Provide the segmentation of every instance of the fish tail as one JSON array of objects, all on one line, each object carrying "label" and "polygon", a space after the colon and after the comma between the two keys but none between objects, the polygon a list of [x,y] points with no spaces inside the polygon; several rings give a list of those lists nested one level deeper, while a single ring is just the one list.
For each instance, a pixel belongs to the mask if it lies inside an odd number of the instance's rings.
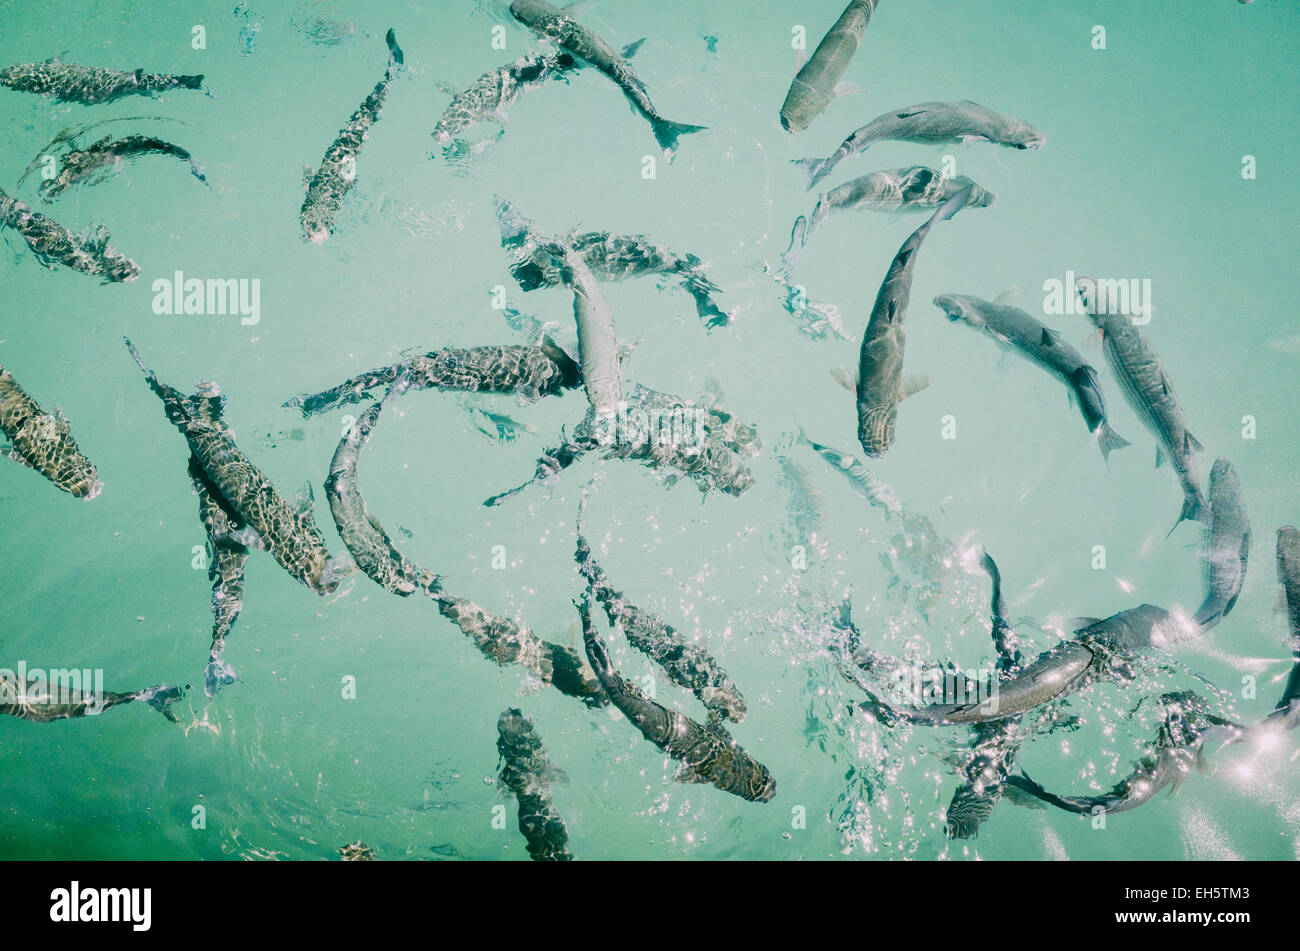
[{"label": "fish tail", "polygon": [[182,87],[192,89],[201,89],[204,78],[204,74],[199,74],[195,75],[183,75],[176,77]]},{"label": "fish tail", "polygon": [[396,40],[394,28],[391,28],[387,31],[385,39],[390,55],[390,62],[397,65],[404,65],[404,55]]},{"label": "fish tail", "polygon": [[829,174],[834,164],[830,159],[822,158],[804,158],[795,160],[792,162],[804,169],[810,176],[807,188],[810,190],[819,182]]},{"label": "fish tail", "polygon": [[159,712],[171,722],[177,722],[170,709],[171,704],[182,697],[189,686],[180,687],[165,685],[159,685],[139,690],[132,698],[142,701]]},{"label": "fish tail", "polygon": [[811,229],[807,218],[801,215],[793,223],[789,247],[781,256],[781,264],[776,273],[784,281],[788,281],[801,256],[803,248],[807,242],[807,235]]},{"label": "fish tail", "polygon": [[659,117],[651,121],[653,131],[658,144],[670,161],[677,150],[679,136],[698,132],[708,128],[705,126],[674,122]]},{"label": "fish tail", "polygon": [[1224,616],[1224,610],[1216,605],[1214,596],[1210,593],[1194,616],[1193,620],[1200,627],[1203,633],[1218,624]]},{"label": "fish tail", "polygon": [[831,206],[826,194],[824,193],[818,195],[818,200],[811,215],[808,227],[804,233],[802,241],[806,244],[808,238],[815,229],[821,225],[829,214]]},{"label": "fish tail", "polygon": [[1119,435],[1111,428],[1108,422],[1103,421],[1100,427],[1098,435],[1098,444],[1107,465],[1109,453],[1114,450],[1130,446],[1130,442]]}]

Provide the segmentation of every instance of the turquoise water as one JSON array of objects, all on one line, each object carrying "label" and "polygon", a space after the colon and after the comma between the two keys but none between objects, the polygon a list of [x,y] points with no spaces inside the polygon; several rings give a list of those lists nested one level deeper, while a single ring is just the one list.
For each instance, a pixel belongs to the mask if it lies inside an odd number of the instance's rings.
[{"label": "turquoise water", "polygon": [[[866,644],[925,662],[988,663],[987,580],[977,567],[979,545],[996,555],[1021,637],[1046,649],[1069,617],[1103,617],[1145,601],[1193,612],[1201,599],[1199,527],[1187,523],[1164,540],[1181,501],[1140,422],[1101,369],[1114,427],[1132,442],[1107,470],[1060,385],[965,330],[930,305],[936,293],[1020,294],[1041,317],[1042,286],[1070,270],[1150,280],[1155,314],[1147,328],[1205,451],[1202,480],[1218,454],[1234,462],[1255,532],[1249,575],[1231,616],[1204,638],[1142,665],[1137,683],[1095,687],[1061,707],[1076,720],[1023,748],[1017,763],[1054,791],[1108,789],[1140,758],[1156,729],[1147,695],[1195,687],[1228,716],[1252,722],[1271,708],[1290,667],[1272,551],[1277,526],[1298,521],[1295,312],[1300,7],[1282,0],[1099,2],[883,0],[845,78],[864,87],[791,138],[777,124],[794,67],[791,27],[816,44],[841,3],[592,3],[579,14],[615,44],[649,37],[633,63],[663,114],[710,129],[687,137],[671,166],[658,156],[649,128],[594,70],[547,85],[510,108],[507,133],[468,163],[448,164],[429,136],[448,95],[533,47],[503,5],[0,3],[0,66],[60,56],[65,62],[203,75],[211,94],[176,91],[99,106],[68,105],[1,88],[0,188],[74,229],[107,223],[114,245],[144,269],[127,285],[42,267],[8,230],[0,266],[0,361],[47,410],[60,405],[104,493],[86,505],[0,459],[0,667],[101,667],[111,691],[167,682],[194,684],[178,715],[182,730],[137,704],[73,722],[0,721],[0,856],[8,858],[337,858],[357,838],[383,858],[528,858],[508,803],[495,784],[497,715],[510,705],[528,715],[567,778],[553,793],[578,858],[1300,858],[1298,747],[1230,748],[1171,797],[1110,818],[1104,830],[1063,812],[1000,803],[976,840],[949,841],[942,817],[958,781],[947,761],[969,742],[965,730],[887,727],[853,711],[860,696],[827,654],[828,616],[849,589]],[[763,805],[672,782],[675,764],[623,722],[490,663],[423,598],[398,599],[359,576],[323,600],[256,553],[249,562],[243,609],[225,655],[241,681],[205,701],[201,685],[212,622],[206,573],[191,565],[203,540],[185,449],[120,342],[127,335],[169,384],[217,380],[242,447],[288,497],[306,482],[331,551],[342,552],[321,487],[344,424],[340,412],[305,420],[280,404],[289,397],[445,345],[524,342],[491,305],[502,284],[510,307],[570,329],[573,301],[562,288],[521,294],[500,250],[493,195],[554,231],[642,233],[705,259],[733,326],[707,332],[688,296],[651,278],[606,286],[632,380],[688,397],[716,386],[736,416],[758,425],[755,486],[739,498],[666,486],[641,465],[585,459],[552,483],[488,510],[481,500],[531,476],[535,461],[587,408],[581,390],[523,407],[511,398],[412,393],[387,414],[366,451],[360,473],[367,503],[412,561],[441,573],[448,589],[579,649],[572,550],[581,489],[596,475],[584,527],[618,587],[709,648],[739,683],[751,712],[732,735],[778,777],[776,798]],[[999,195],[935,229],[919,254],[908,324],[907,370],[934,377],[902,406],[897,443],[872,469],[949,541],[933,558],[892,558],[883,514],[806,449],[790,447],[796,419],[818,440],[857,452],[854,404],[829,371],[849,363],[889,260],[920,218],[865,211],[833,215],[809,244],[795,276],[811,300],[835,304],[848,339],[809,340],[767,272],[814,203],[792,158],[827,154],[853,129],[896,105],[965,97],[1025,118],[1048,136],[1041,151],[886,143],[843,163],[827,185],[878,169],[920,164],[955,167]],[[156,156],[77,188],[46,209],[23,169],[60,130],[127,115],[92,135],[148,130],[190,150],[209,181]],[[389,26],[405,50],[405,65],[357,162],[357,182],[329,242],[304,244],[297,217],[303,166],[313,166],[383,71]],[[187,276],[259,279],[262,318],[155,315],[152,282],[182,270]],[[515,441],[487,438],[466,404],[506,414],[528,427]],[[653,664],[604,626],[627,677],[654,676]],[[788,452],[816,493],[792,508],[779,459]],[[657,699],[702,720],[690,694],[661,682]],[[357,26],[318,44],[303,26],[315,18]],[[1075,344],[1089,329],[1083,317],[1042,317]],[[794,510],[816,512],[815,538],[801,538]],[[807,569],[792,567],[792,545],[806,541]],[[192,48],[192,27],[206,27],[207,49]],[[493,828],[494,806],[506,802],[506,829]]]}]

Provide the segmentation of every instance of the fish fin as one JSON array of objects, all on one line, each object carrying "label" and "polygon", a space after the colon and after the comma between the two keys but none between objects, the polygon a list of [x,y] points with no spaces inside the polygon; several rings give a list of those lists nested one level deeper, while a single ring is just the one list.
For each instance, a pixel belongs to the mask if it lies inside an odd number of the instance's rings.
[{"label": "fish fin", "polygon": [[1204,450],[1202,444],[1189,432],[1185,432],[1185,448],[1189,453],[1200,452]]},{"label": "fish fin", "polygon": [[223,660],[211,660],[205,668],[205,681],[204,686],[205,696],[210,699],[215,695],[219,687],[231,684],[239,680],[236,671],[230,664]]},{"label": "fish fin", "polygon": [[1207,517],[1206,508],[1198,497],[1184,497],[1184,502],[1178,518],[1165,537],[1170,537],[1175,529],[1185,520],[1202,521]]},{"label": "fish fin", "polygon": [[709,779],[701,775],[696,770],[684,764],[678,770],[672,780],[678,783],[709,783]]},{"label": "fish fin", "polygon": [[1161,467],[1166,458],[1164,451],[1159,445],[1156,446],[1155,465],[1157,469]]},{"label": "fish fin", "polygon": [[899,398],[900,402],[905,399],[918,393],[930,386],[934,379],[927,375],[914,375],[905,378],[901,381],[899,393]]},{"label": "fish fin", "polygon": [[976,143],[990,141],[987,137],[979,134],[965,134],[957,137],[959,142],[963,146]]},{"label": "fish fin", "polygon": [[6,457],[20,464],[29,468],[35,468],[32,464],[21,452],[17,447],[9,446],[0,448],[0,456]]},{"label": "fish fin", "polygon": [[1108,457],[1110,452],[1116,449],[1120,449],[1131,445],[1131,443],[1115,432],[1108,423],[1104,421],[1099,428],[1098,439],[1098,444],[1103,455],[1104,460],[1108,466]]},{"label": "fish fin", "polygon": [[948,199],[935,213],[930,222],[935,223],[949,219],[956,215],[968,202],[973,192],[974,185],[968,185]]},{"label": "fish fin", "polygon": [[857,378],[856,371],[851,367],[842,366],[832,369],[830,374],[833,380],[848,391],[856,394],[857,388]]},{"label": "fish fin", "polygon": [[895,113],[896,118],[903,119],[912,117],[921,114],[927,110],[920,108],[919,108],[906,111]]},{"label": "fish fin", "polygon": [[851,82],[842,82],[833,87],[832,92],[832,97],[841,97],[866,93],[866,88],[862,84]]},{"label": "fish fin", "polygon": [[1020,286],[1012,286],[1001,292],[994,299],[992,303],[1005,306],[1013,305],[1019,298],[1021,290]]},{"label": "fish fin", "polygon": [[299,514],[306,515],[312,513],[314,506],[314,491],[311,483],[309,480],[301,487],[292,500],[292,504]]},{"label": "fish fin", "polygon": [[678,148],[678,140],[679,136],[698,132],[706,129],[706,126],[674,122],[660,118],[652,120],[652,129],[657,142],[670,163]]},{"label": "fish fin", "polygon": [[1102,618],[1081,616],[1068,619],[1065,623],[1065,628],[1076,634],[1100,623]]},{"label": "fish fin", "polygon": [[447,82],[438,82],[434,84],[436,89],[452,97],[459,95],[459,90]]},{"label": "fish fin", "polygon": [[624,47],[621,52],[621,56],[625,59],[632,59],[637,53],[645,42],[647,38],[643,37],[642,38]]},{"label": "fish fin", "polygon": [[134,76],[137,82],[141,82],[144,80],[145,76],[144,70],[141,68],[137,68],[134,72]]},{"label": "fish fin", "polygon": [[1061,338],[1059,332],[1043,327],[1040,339],[1041,345],[1045,347],[1058,346]]}]

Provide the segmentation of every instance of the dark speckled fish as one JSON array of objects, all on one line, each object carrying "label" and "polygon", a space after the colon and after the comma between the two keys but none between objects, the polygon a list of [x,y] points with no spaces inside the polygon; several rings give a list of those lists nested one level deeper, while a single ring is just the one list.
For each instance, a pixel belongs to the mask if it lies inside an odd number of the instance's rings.
[{"label": "dark speckled fish", "polygon": [[212,585],[211,605],[214,618],[209,661],[205,669],[204,694],[209,698],[214,696],[219,687],[233,683],[237,678],[235,671],[223,657],[227,639],[242,609],[246,562],[250,551],[240,539],[245,527],[241,517],[229,505],[205,473],[196,457],[191,455],[188,468],[189,477],[199,499],[200,517],[207,536],[208,575]]},{"label": "dark speckled fish", "polygon": [[[592,450],[603,450],[605,458],[634,459],[663,472],[674,481],[678,472],[694,480],[703,493],[715,488],[734,496],[742,495],[753,483],[755,477],[742,459],[760,451],[756,431],[718,407],[708,407],[633,383],[624,390],[625,405],[608,424],[601,424],[591,406],[568,440],[556,449],[548,451],[538,462],[533,479],[485,501],[486,507],[496,506],[535,483],[546,481]],[[656,419],[663,423],[657,436],[647,425],[626,422],[641,413],[646,420]]]},{"label": "dark speckled fish", "polygon": [[389,57],[385,75],[354,113],[325,154],[320,167],[312,176],[300,212],[300,221],[304,237],[317,245],[326,241],[333,232],[335,220],[345,195],[355,185],[357,157],[370,128],[378,119],[391,82],[403,61],[403,54],[395,39],[394,31],[390,29],[386,35]]},{"label": "dark speckled fish", "polygon": [[512,256],[511,273],[524,292],[565,283],[564,271],[565,244],[577,253],[598,280],[611,282],[651,275],[670,276],[678,280],[695,301],[698,316],[711,329],[728,324],[731,318],[713,298],[721,289],[706,276],[701,260],[694,254],[675,252],[645,235],[616,235],[606,232],[590,232],[568,235],[563,240],[541,231],[509,202],[498,197],[495,202],[503,246]]},{"label": "dark speckled fish", "polygon": [[413,389],[435,388],[468,392],[514,394],[528,400],[556,394],[581,384],[580,372],[576,362],[548,338],[544,338],[539,346],[507,345],[444,349],[430,352],[391,366],[374,369],[320,393],[294,398],[285,403],[285,407],[300,407],[305,418],[343,404],[360,402],[375,389],[392,383],[405,372],[409,372]]},{"label": "dark speckled fish", "polygon": [[192,174],[200,181],[206,183],[202,170],[194,163],[189,152],[182,148],[155,137],[136,135],[129,135],[116,140],[106,136],[83,149],[72,149],[58,160],[59,173],[57,177],[42,181],[39,188],[42,199],[49,204],[71,186],[116,167],[126,159],[149,154],[168,155],[186,162]]},{"label": "dark speckled fish", "polygon": [[127,346],[155,394],[162,400],[169,420],[184,435],[200,467],[228,505],[246,523],[243,538],[251,547],[265,548],[290,575],[322,596],[336,591],[343,577],[356,569],[347,558],[332,558],[316,525],[309,500],[297,507],[288,503],[236,445],[233,432],[222,419],[225,400],[209,386],[189,397],[157,380],[128,339]]},{"label": "dark speckled fish", "polygon": [[170,709],[170,704],[181,698],[186,688],[164,685],[158,685],[127,693],[117,693],[98,690],[84,690],[69,681],[53,682],[49,679],[29,677],[21,682],[12,670],[0,670],[0,714],[40,723],[97,715],[112,707],[139,700],[159,711],[171,722],[177,722]]},{"label": "dark speckled fish", "polygon": [[586,652],[592,667],[613,703],[646,738],[682,765],[676,777],[677,781],[707,783],[748,801],[767,802],[776,795],[776,781],[768,769],[732,741],[676,711],[671,711],[647,697],[633,685],[626,682],[613,667],[605,645],[590,621],[589,594],[576,603],[582,622]]},{"label": "dark speckled fish", "polygon": [[573,857],[568,850],[568,835],[563,819],[555,808],[550,793],[550,778],[556,772],[550,765],[545,748],[532,724],[518,708],[509,708],[499,716],[497,748],[503,762],[500,779],[504,787],[515,795],[518,806],[518,826],[525,839],[528,852],[534,861],[570,861]]},{"label": "dark speckled fish", "polygon": [[9,372],[0,365],[0,431],[13,443],[10,447],[0,449],[0,454],[35,470],[64,491],[87,501],[97,496],[102,488],[95,467],[80,451],[70,432],[69,422],[58,409],[54,415],[46,414],[23,389]]},{"label": "dark speckled fish", "polygon": [[431,594],[441,588],[436,575],[413,564],[398,550],[379,522],[369,511],[360,492],[357,470],[360,455],[371,435],[384,407],[405,392],[410,383],[410,375],[403,375],[392,386],[382,400],[375,403],[344,434],[332,460],[325,487],[332,514],[340,536],[353,559],[362,572],[390,593],[405,597],[419,590]]},{"label": "dark speckled fish", "polygon": [[146,74],[142,69],[129,72],[48,61],[44,63],[14,65],[0,71],[0,84],[16,90],[51,96],[60,100],[90,105],[110,102],[128,95],[148,95],[174,88],[198,90],[202,88],[203,75]]},{"label": "dark speckled fish", "polygon": [[528,91],[540,87],[553,78],[563,78],[579,65],[568,52],[545,52],[522,57],[507,65],[486,73],[463,91],[447,90],[453,97],[431,133],[437,142],[446,144],[463,131],[486,120],[504,122],[506,108]]},{"label": "dark speckled fish", "polygon": [[430,593],[439,606],[440,613],[468,636],[483,655],[501,665],[510,663],[522,666],[544,683],[553,685],[564,694],[574,697],[593,707],[608,703],[609,699],[594,672],[574,649],[543,640],[527,629],[490,613],[472,601],[442,593]]},{"label": "dark speckled fish", "polygon": [[108,244],[109,230],[101,225],[82,234],[75,234],[59,223],[33,210],[25,204],[0,190],[0,227],[10,227],[20,234],[42,265],[52,269],[59,264],[92,276],[102,276],[104,283],[129,282],[139,277],[142,271],[134,261],[120,254]]},{"label": "dark speckled fish", "polygon": [[710,712],[710,716],[740,722],[747,712],[747,705],[734,681],[713,656],[700,646],[685,641],[676,630],[661,619],[632,605],[623,594],[613,587],[601,566],[594,558],[590,544],[581,532],[582,507],[586,501],[585,492],[577,520],[578,531],[575,558],[580,572],[587,580],[597,600],[604,608],[610,624],[620,627],[629,643],[659,665],[671,682],[694,693]]}]

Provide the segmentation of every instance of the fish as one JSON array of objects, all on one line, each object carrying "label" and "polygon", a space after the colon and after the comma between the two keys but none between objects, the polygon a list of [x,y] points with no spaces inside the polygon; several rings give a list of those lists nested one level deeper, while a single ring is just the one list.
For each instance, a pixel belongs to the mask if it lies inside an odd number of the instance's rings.
[{"label": "fish", "polygon": [[820,195],[811,214],[806,217],[801,216],[792,230],[791,244],[783,256],[785,273],[789,273],[812,234],[833,211],[867,209],[892,212],[919,212],[938,207],[969,185],[972,191],[966,207],[979,208],[991,206],[996,202],[997,195],[965,176],[948,176],[939,171],[921,166],[877,171],[850,181]]},{"label": "fish", "polygon": [[349,119],[325,154],[320,167],[311,176],[300,212],[300,221],[304,237],[314,243],[321,244],[333,234],[336,217],[344,197],[355,186],[357,157],[370,128],[378,119],[391,82],[404,61],[403,53],[397,43],[393,29],[389,29],[385,37],[388,50],[388,61],[384,76]]},{"label": "fish", "polygon": [[1184,505],[1170,533],[1184,520],[1206,521],[1210,511],[1200,488],[1195,455],[1204,448],[1191,432],[1171,380],[1155,351],[1129,314],[1122,313],[1112,294],[1091,277],[1081,275],[1075,282],[1087,316],[1101,334],[1104,354],[1128,401],[1157,442],[1156,463],[1157,468],[1168,458],[1178,477],[1184,493]]},{"label": "fish", "polygon": [[862,462],[855,457],[814,441],[808,437],[802,426],[796,423],[798,443],[809,447],[844,476],[853,491],[875,506],[883,508],[890,514],[902,512],[901,502],[893,488],[873,474]]},{"label": "fish", "polygon": [[214,619],[209,658],[204,675],[205,696],[211,700],[220,687],[236,682],[236,670],[223,658],[226,641],[242,609],[246,565],[250,550],[239,538],[245,527],[241,517],[232,509],[206,474],[197,458],[191,453],[188,466],[188,474],[199,501],[199,513],[207,538],[207,562],[209,579],[212,584],[211,605]]},{"label": "fish", "polygon": [[0,454],[39,473],[60,489],[78,498],[88,501],[98,496],[104,487],[95,467],[80,450],[70,431],[70,424],[59,408],[54,415],[47,414],[25,391],[9,371],[0,365],[0,432],[12,442],[8,448],[0,448]]},{"label": "fish", "polygon": [[174,88],[202,90],[203,75],[146,74],[141,68],[130,72],[60,63],[51,60],[43,63],[13,65],[0,70],[0,84],[15,90],[53,97],[61,101],[90,105],[110,102],[129,95],[149,95]]},{"label": "fish", "polygon": [[362,841],[358,840],[337,849],[342,861],[375,861],[374,851]]},{"label": "fish", "polygon": [[104,283],[129,283],[139,277],[142,272],[136,262],[122,255],[108,243],[110,233],[102,224],[77,235],[59,223],[33,210],[24,203],[0,190],[0,227],[10,227],[19,233],[42,265],[51,269],[59,264],[92,276],[102,276]]},{"label": "fish", "polygon": [[524,292],[563,284],[565,243],[578,254],[598,280],[609,282],[644,276],[670,276],[681,282],[682,288],[694,298],[698,316],[710,330],[729,324],[732,318],[713,298],[722,291],[707,276],[700,258],[693,254],[676,252],[644,235],[615,235],[608,232],[571,233],[561,238],[544,232],[519,212],[512,203],[497,196],[495,201],[502,245],[512,255],[511,274]]},{"label": "fish", "polygon": [[1245,580],[1249,553],[1251,532],[1240,484],[1231,463],[1221,456],[1214,462],[1209,479],[1209,522],[1204,531],[1204,582],[1205,598],[1193,619],[1203,629],[1208,629],[1218,624],[1234,607]]},{"label": "fish", "polygon": [[1282,695],[1273,713],[1269,715],[1268,721],[1282,721],[1289,730],[1300,726],[1300,529],[1287,524],[1279,529],[1277,535],[1276,557],[1279,583],[1283,585],[1282,604],[1288,615],[1289,631],[1295,659]]},{"label": "fish", "polygon": [[446,89],[453,97],[435,126],[432,134],[437,143],[450,144],[455,136],[483,121],[490,120],[505,123],[505,109],[526,92],[540,87],[553,77],[567,81],[567,73],[579,67],[572,55],[566,52],[544,52],[524,56],[505,66],[487,72],[463,91]]},{"label": "fish", "polygon": [[396,547],[379,522],[369,511],[361,494],[357,474],[360,454],[368,441],[383,409],[394,399],[404,394],[410,385],[410,374],[405,374],[394,382],[382,400],[376,402],[346,431],[335,452],[325,484],[326,494],[338,532],[354,562],[369,578],[389,592],[404,598],[417,591],[431,594],[441,589],[436,575],[411,563]]},{"label": "fish", "polygon": [[1177,789],[1195,764],[1205,770],[1203,754],[1205,744],[1212,739],[1232,743],[1244,735],[1245,728],[1234,722],[1209,713],[1203,700],[1188,691],[1162,695],[1164,721],[1160,726],[1153,752],[1142,759],[1131,774],[1106,793],[1093,796],[1063,796],[1050,793],[1024,773],[1008,777],[1006,783],[1042,801],[1064,810],[1082,815],[1119,813],[1135,809],[1151,800],[1164,788]]},{"label": "fish", "polygon": [[862,341],[855,390],[858,418],[858,439],[867,455],[876,458],[885,455],[894,442],[898,403],[906,395],[902,389],[902,373],[905,343],[905,321],[916,255],[922,243],[935,223],[951,218],[964,207],[973,191],[969,186],[948,200],[905,241],[894,258],[880,287]]},{"label": "fish", "polygon": [[57,177],[42,181],[39,187],[42,199],[47,203],[51,203],[68,188],[92,176],[121,164],[125,159],[150,154],[170,155],[189,164],[191,172],[199,181],[207,183],[202,171],[194,162],[189,152],[177,146],[155,137],[139,135],[129,135],[116,140],[107,135],[84,149],[72,149],[58,160],[59,173]]},{"label": "fish", "polygon": [[670,163],[678,147],[679,136],[701,131],[707,127],[670,121],[660,116],[651,101],[644,83],[632,70],[625,56],[621,55],[602,38],[576,20],[568,13],[542,0],[513,0],[509,10],[515,18],[540,36],[550,40],[582,62],[590,64],[618,85],[634,109],[648,121],[658,144]]},{"label": "fish", "polygon": [[670,625],[660,618],[633,605],[622,592],[614,588],[603,568],[595,559],[590,544],[581,531],[582,512],[587,500],[585,491],[577,519],[577,538],[575,558],[579,571],[586,580],[598,603],[603,606],[611,626],[619,626],[631,645],[655,662],[673,683],[692,692],[709,711],[710,717],[741,722],[747,713],[747,705],[736,683],[718,661],[702,647],[687,641]]},{"label": "fish", "polygon": [[309,498],[296,507],[285,500],[266,477],[237,446],[233,431],[223,420],[225,400],[212,384],[201,385],[196,393],[187,397],[174,388],[159,382],[154,372],[146,368],[136,348],[126,339],[129,352],[146,377],[151,390],[162,400],[169,421],[183,434],[199,466],[231,510],[238,514],[245,527],[240,540],[250,547],[266,550],[291,576],[321,596],[333,593],[355,567],[348,559],[331,556],[313,516]]},{"label": "fish", "polygon": [[573,292],[573,309],[577,330],[580,371],[583,385],[597,425],[614,418],[623,400],[623,386],[617,338],[612,312],[593,275],[580,256],[569,246],[564,246],[565,282]]},{"label": "fish", "polygon": [[781,484],[786,488],[788,495],[787,512],[794,526],[795,533],[788,545],[802,544],[807,545],[813,541],[823,522],[823,501],[821,493],[813,486],[807,470],[786,456],[779,456],[778,460],[781,470]]},{"label": "fish", "polygon": [[891,140],[927,144],[967,143],[985,141],[1022,150],[1042,148],[1046,140],[1045,135],[1024,120],[996,112],[970,100],[946,102],[926,102],[887,112],[855,131],[828,158],[804,158],[793,162],[809,173],[809,190],[826,177],[843,158],[862,152],[876,142]]},{"label": "fish", "polygon": [[553,804],[550,792],[550,778],[556,773],[549,761],[546,750],[533,725],[518,708],[509,708],[499,716],[497,748],[503,763],[499,776],[503,786],[515,795],[518,805],[518,827],[525,840],[528,853],[534,861],[571,861],[573,857],[568,850],[568,836],[565,823]]},{"label": "fish", "polygon": [[0,714],[39,723],[97,715],[110,708],[135,701],[145,702],[171,722],[177,722],[170,709],[171,704],[182,697],[188,688],[162,684],[124,693],[101,691],[83,691],[63,682],[54,682],[45,678],[29,676],[21,681],[12,671],[4,670],[0,672]]},{"label": "fish", "polygon": [[294,397],[281,405],[290,408],[299,408],[305,418],[344,405],[360,402],[381,386],[390,385],[404,374],[409,374],[411,389],[440,389],[467,392],[513,394],[528,402],[560,393],[582,383],[579,365],[548,337],[544,337],[539,346],[499,345],[434,350],[386,367],[375,368],[319,393]]},{"label": "fish", "polygon": [[636,686],[625,681],[613,666],[606,647],[590,619],[590,588],[582,599],[574,602],[582,622],[584,642],[588,660],[613,704],[649,741],[682,764],[674,779],[679,782],[705,782],[750,802],[768,802],[776,795],[776,780],[767,768],[731,740],[679,712],[671,711],[643,694]]},{"label": "fish", "polygon": [[1066,386],[1072,403],[1076,403],[1090,433],[1096,436],[1103,458],[1107,462],[1111,451],[1130,445],[1129,441],[1118,435],[1109,424],[1102,388],[1097,372],[1060,334],[1026,312],[1001,299],[992,303],[969,295],[944,294],[934,298],[934,304],[942,310],[951,322],[964,324],[994,340],[1005,351],[1013,351],[1044,370]]},{"label": "fish", "polygon": [[441,614],[465,633],[484,656],[500,665],[517,664],[528,670],[543,683],[553,685],[562,693],[580,700],[589,707],[601,707],[611,702],[595,673],[576,650],[541,639],[525,627],[521,627],[502,617],[494,615],[470,600],[437,591],[429,591],[429,595],[436,603]]},{"label": "fish", "polygon": [[780,111],[780,123],[787,132],[796,133],[803,131],[826,109],[837,92],[839,82],[861,42],[879,0],[853,0],[845,8],[836,22],[822,39],[812,55],[799,71],[792,83]]},{"label": "fish", "polygon": [[563,435],[560,447],[547,450],[537,464],[531,480],[485,500],[484,506],[495,507],[534,484],[549,480],[591,451],[602,450],[606,459],[620,458],[637,460],[675,480],[677,473],[687,476],[705,493],[714,489],[739,497],[754,484],[753,472],[743,460],[758,453],[760,445],[755,428],[742,422],[720,407],[706,406],[634,383],[625,389],[623,404],[615,417],[599,421],[592,406],[568,438]]}]

